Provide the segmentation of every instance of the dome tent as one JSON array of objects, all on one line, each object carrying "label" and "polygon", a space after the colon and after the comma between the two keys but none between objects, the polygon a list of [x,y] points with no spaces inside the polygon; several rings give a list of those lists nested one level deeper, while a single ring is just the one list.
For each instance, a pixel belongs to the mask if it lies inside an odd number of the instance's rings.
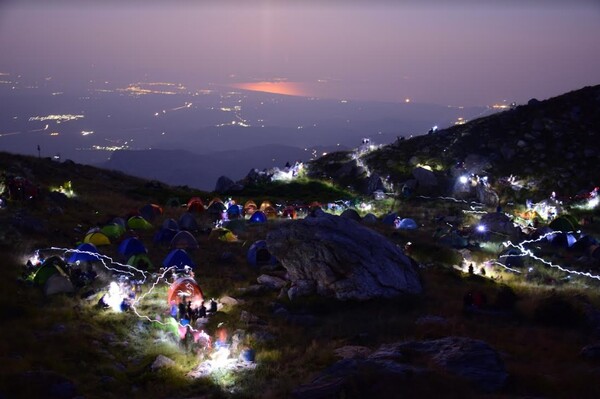
[{"label": "dome tent", "polygon": [[253,266],[268,265],[274,265],[277,263],[277,259],[268,251],[266,241],[264,240],[260,240],[253,243],[250,247],[247,253],[247,260],[249,264]]}]

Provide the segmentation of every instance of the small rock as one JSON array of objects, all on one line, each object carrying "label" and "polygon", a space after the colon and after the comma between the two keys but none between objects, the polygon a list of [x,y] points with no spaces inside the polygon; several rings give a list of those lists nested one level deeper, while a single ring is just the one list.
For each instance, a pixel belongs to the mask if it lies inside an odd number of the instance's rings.
[{"label": "small rock", "polygon": [[258,283],[268,288],[269,289],[275,290],[279,290],[280,289],[286,285],[286,281],[278,277],[277,277],[264,274],[257,278]]},{"label": "small rock", "polygon": [[240,317],[240,321],[247,324],[267,324],[255,315],[251,313],[246,311],[242,311]]},{"label": "small rock", "polygon": [[219,301],[220,303],[226,306],[235,306],[239,304],[239,301],[236,299],[232,297],[228,296],[224,296],[219,299]]},{"label": "small rock", "polygon": [[169,367],[175,364],[175,362],[171,359],[163,355],[158,355],[157,357],[150,367],[152,371],[155,371],[165,367]]},{"label": "small rock", "polygon": [[352,345],[347,345],[334,350],[334,354],[339,357],[343,359],[365,358],[371,354],[372,350],[364,346]]}]

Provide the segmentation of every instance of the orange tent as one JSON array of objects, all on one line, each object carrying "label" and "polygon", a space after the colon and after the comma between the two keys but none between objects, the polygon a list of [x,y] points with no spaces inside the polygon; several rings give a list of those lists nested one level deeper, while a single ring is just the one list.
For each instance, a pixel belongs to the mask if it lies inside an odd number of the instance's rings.
[{"label": "orange tent", "polygon": [[181,277],[172,283],[168,290],[167,299],[168,305],[174,302],[177,304],[181,303],[183,300],[188,301],[193,301],[191,302],[200,304],[203,300],[204,296],[197,282],[192,277]]}]

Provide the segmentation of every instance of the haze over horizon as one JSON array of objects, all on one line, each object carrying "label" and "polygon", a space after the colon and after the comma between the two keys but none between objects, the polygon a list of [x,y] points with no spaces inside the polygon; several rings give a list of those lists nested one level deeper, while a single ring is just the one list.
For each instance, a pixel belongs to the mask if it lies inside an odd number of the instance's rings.
[{"label": "haze over horizon", "polygon": [[91,79],[121,84],[139,81],[173,81],[203,87],[211,84],[255,90],[278,90],[277,81],[287,82],[284,94],[377,101],[432,103],[454,105],[488,105],[502,100],[524,102],[533,97],[543,99],[600,82],[600,4],[594,1],[550,2],[525,1],[496,3],[468,1],[445,3],[440,1],[406,2],[399,5],[387,1],[320,4],[316,2],[235,1],[225,2],[126,2],[60,1],[51,3],[34,1],[8,1],[0,4],[0,72],[27,75],[38,78],[50,76],[76,89]]}]

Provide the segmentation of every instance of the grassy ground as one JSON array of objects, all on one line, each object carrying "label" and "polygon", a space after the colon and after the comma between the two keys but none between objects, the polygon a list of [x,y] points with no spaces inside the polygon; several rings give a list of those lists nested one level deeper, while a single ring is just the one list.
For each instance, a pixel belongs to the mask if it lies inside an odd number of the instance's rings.
[{"label": "grassy ground", "polygon": [[[548,285],[543,282],[549,277],[556,281],[562,276],[553,270],[543,270],[540,278],[529,280],[513,274],[498,273],[496,280],[460,272],[451,267],[461,261],[458,252],[432,241],[431,220],[438,215],[463,214],[457,205],[443,203],[386,201],[376,211],[397,210],[402,217],[412,217],[425,227],[415,232],[401,232],[380,225],[374,228],[399,245],[412,241],[411,255],[426,267],[419,269],[425,291],[422,296],[364,302],[338,302],[311,297],[292,303],[275,292],[243,296],[237,289],[253,284],[260,272],[246,265],[245,255],[250,243],[265,236],[277,223],[250,227],[239,233],[239,243],[225,243],[198,232],[200,248],[192,255],[197,264],[196,277],[207,297],[233,296],[244,302],[236,306],[225,308],[210,319],[206,329],[213,338],[223,326],[230,336],[243,334],[242,343],[256,349],[257,369],[235,373],[215,373],[211,378],[191,379],[184,376],[209,355],[208,351],[188,351],[175,335],[172,328],[140,319],[131,312],[117,313],[96,307],[101,291],[87,300],[79,294],[44,297],[39,288],[30,286],[19,280],[24,264],[24,256],[36,248],[53,245],[72,248],[86,229],[151,202],[163,203],[168,197],[179,197],[184,201],[194,195],[207,195],[182,188],[155,188],[140,180],[113,175],[106,179],[94,175],[92,170],[80,166],[68,175],[78,196],[64,205],[64,214],[56,217],[44,217],[47,203],[11,204],[11,212],[18,208],[48,222],[45,233],[22,234],[14,244],[0,248],[0,269],[4,272],[0,284],[0,393],[6,397],[53,397],[48,388],[64,377],[73,383],[78,394],[88,398],[156,397],[265,398],[287,398],[293,389],[336,361],[334,350],[345,345],[362,345],[374,349],[381,344],[410,339],[431,339],[455,335],[483,339],[499,351],[510,375],[509,383],[505,390],[491,397],[600,397],[600,388],[593,382],[598,375],[597,365],[582,358],[579,353],[583,346],[596,342],[597,338],[583,320],[584,301],[598,307],[600,303],[596,283],[576,278],[569,283]],[[481,397],[469,385],[450,376],[442,375],[405,387],[397,387],[408,397]],[[466,314],[463,310],[463,297],[469,291],[478,290],[486,295],[490,304],[494,303],[508,285],[518,298],[513,314],[499,317],[486,314]],[[140,313],[162,321],[167,320],[166,285],[159,285],[139,307]],[[312,315],[314,322],[309,325],[292,324],[273,314],[273,303],[287,307],[292,313]],[[156,372],[149,369],[159,353],[175,360],[175,366]],[[149,254],[154,264],[159,265],[168,251],[166,247],[149,245]],[[41,174],[40,185],[55,183],[63,170]],[[420,324],[416,320],[425,315],[442,316],[446,323]],[[250,325],[240,320],[242,311],[250,312],[264,322]],[[168,217],[178,218],[184,209],[167,207],[161,220]],[[152,232],[137,232],[145,243],[151,243]],[[116,243],[100,252],[116,256]],[[482,251],[474,249],[473,258],[486,256]],[[32,176],[39,172],[34,164]]]}]

